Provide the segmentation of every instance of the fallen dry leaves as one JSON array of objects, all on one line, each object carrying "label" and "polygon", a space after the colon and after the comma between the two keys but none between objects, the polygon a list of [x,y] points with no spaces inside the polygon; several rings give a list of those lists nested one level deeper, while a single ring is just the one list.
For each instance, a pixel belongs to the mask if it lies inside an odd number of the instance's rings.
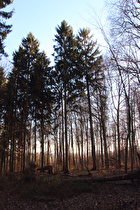
[{"label": "fallen dry leaves", "polygon": [[[20,197],[17,193],[13,193],[12,190],[2,191],[0,191],[0,209],[3,210],[33,210],[31,209],[37,210],[41,209],[42,210],[55,210],[55,209],[59,210],[63,209],[70,210],[85,210],[96,209],[100,210],[119,209],[119,210],[124,209],[130,210],[131,209],[140,210],[140,182],[136,181],[133,184],[129,181],[122,181],[118,182],[109,182],[96,184],[97,189],[94,189],[93,193],[83,193],[73,197],[54,201],[45,200],[45,198],[41,201],[34,201]],[[94,188],[94,183],[93,186]]]}]

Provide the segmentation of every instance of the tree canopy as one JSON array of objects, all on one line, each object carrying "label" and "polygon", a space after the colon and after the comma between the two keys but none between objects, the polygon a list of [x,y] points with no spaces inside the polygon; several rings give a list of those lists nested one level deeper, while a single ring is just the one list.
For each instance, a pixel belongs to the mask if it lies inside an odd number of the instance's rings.
[{"label": "tree canopy", "polygon": [[11,31],[11,29],[12,25],[7,25],[5,20],[11,18],[13,13],[13,11],[9,12],[6,12],[2,10],[8,5],[12,3],[14,1],[8,0],[1,0],[0,3],[0,18],[1,16],[0,25],[0,55],[2,54],[7,55],[4,50],[4,41],[7,36]]}]

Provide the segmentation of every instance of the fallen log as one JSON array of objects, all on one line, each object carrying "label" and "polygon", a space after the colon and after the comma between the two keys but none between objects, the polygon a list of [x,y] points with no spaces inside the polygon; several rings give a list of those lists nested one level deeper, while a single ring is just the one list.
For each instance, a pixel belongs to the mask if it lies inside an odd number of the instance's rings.
[{"label": "fallen log", "polygon": [[78,179],[74,180],[77,181],[88,182],[92,183],[95,182],[99,182],[114,181],[118,181],[127,180],[131,180],[133,182],[134,179],[140,179],[140,170],[136,171],[131,173],[119,175],[110,176],[102,177],[97,177],[81,176],[77,176]]},{"label": "fallen log", "polygon": [[140,179],[140,170],[136,171],[131,173],[119,175],[104,177],[92,178],[93,181],[98,182],[113,181],[129,180],[131,180],[133,181],[135,179]]}]

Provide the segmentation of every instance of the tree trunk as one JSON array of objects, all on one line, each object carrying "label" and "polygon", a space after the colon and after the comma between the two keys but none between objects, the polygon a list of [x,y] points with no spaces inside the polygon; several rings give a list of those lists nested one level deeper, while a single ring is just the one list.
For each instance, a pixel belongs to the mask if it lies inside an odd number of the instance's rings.
[{"label": "tree trunk", "polygon": [[75,166],[75,162],[74,151],[73,138],[73,133],[72,120],[71,121],[71,145],[72,151],[73,163],[74,167]]},{"label": "tree trunk", "polygon": [[63,153],[63,171],[65,171],[65,150],[64,137],[64,114],[63,101],[63,96],[62,98],[62,139]]},{"label": "tree trunk", "polygon": [[12,142],[13,140],[12,147],[12,161],[11,168],[11,172],[14,172],[15,164],[15,135],[13,130],[12,135]]},{"label": "tree trunk", "polygon": [[24,123],[24,127],[23,140],[23,172],[25,170],[25,166],[26,152],[26,119]]},{"label": "tree trunk", "polygon": [[65,158],[66,156],[65,163],[65,174],[68,174],[69,173],[68,166],[68,146],[67,131],[67,103],[66,88],[66,84],[64,84],[64,106],[65,120]]},{"label": "tree trunk", "polygon": [[44,107],[42,103],[41,116],[41,166],[43,169],[44,163],[44,120],[43,111],[43,107]]},{"label": "tree trunk", "polygon": [[104,145],[105,159],[105,164],[107,170],[109,168],[109,164],[108,155],[107,146],[106,133],[105,123],[103,119],[102,120],[102,125],[103,133]]},{"label": "tree trunk", "polygon": [[81,112],[81,124],[80,122],[81,128],[81,168],[83,171],[83,124],[82,113],[82,109]]},{"label": "tree trunk", "polygon": [[117,127],[118,141],[118,168],[122,167],[121,166],[121,159],[120,146],[120,90],[119,93],[118,105],[117,110]]},{"label": "tree trunk", "polygon": [[1,163],[0,168],[0,174],[2,174],[3,166],[5,159],[5,150],[6,142],[5,133],[3,133],[2,138],[3,145],[2,148]]},{"label": "tree trunk", "polygon": [[104,166],[104,162],[103,153],[103,141],[102,134],[101,121],[100,124],[100,133],[101,147],[101,160],[102,168]]},{"label": "tree trunk", "polygon": [[36,107],[35,109],[35,124],[34,137],[34,150],[35,152],[34,157],[35,162],[36,160],[36,130],[37,126],[36,119]]},{"label": "tree trunk", "polygon": [[93,165],[92,170],[96,170],[96,160],[95,147],[95,143],[93,129],[92,114],[91,108],[90,93],[89,89],[88,74],[86,77],[87,86],[87,90],[88,102],[89,113],[90,127],[91,142],[92,150],[92,155]]},{"label": "tree trunk", "polygon": [[128,154],[128,142],[132,141],[131,140],[130,138],[131,126],[131,120],[130,109],[129,98],[128,95],[126,99],[127,109],[127,130],[128,132],[126,140],[125,153],[125,173],[127,173],[127,168]]},{"label": "tree trunk", "polygon": [[50,163],[50,140],[48,139],[47,154],[47,165],[51,164]]},{"label": "tree trunk", "polygon": [[79,134],[77,124],[76,119],[75,117],[75,121],[76,135],[76,139],[78,152],[79,162],[81,166],[81,162],[80,151],[80,147]]},{"label": "tree trunk", "polygon": [[86,132],[87,146],[87,168],[89,164],[89,154],[88,151],[89,153],[89,148],[88,143],[89,145],[88,138],[88,118],[87,121],[87,125]]},{"label": "tree trunk", "polygon": [[105,117],[105,111],[103,110],[105,110],[104,106],[104,102],[101,94],[101,90],[100,92],[100,96],[101,110],[101,126],[103,133],[104,147],[105,161],[105,165],[107,170],[109,167],[109,161],[108,156],[107,145],[106,132]]}]

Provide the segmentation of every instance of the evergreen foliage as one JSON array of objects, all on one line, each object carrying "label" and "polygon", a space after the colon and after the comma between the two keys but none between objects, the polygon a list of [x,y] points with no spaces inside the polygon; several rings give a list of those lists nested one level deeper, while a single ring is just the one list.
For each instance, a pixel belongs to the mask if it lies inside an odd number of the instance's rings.
[{"label": "evergreen foliage", "polygon": [[75,77],[74,76],[76,73],[76,71],[74,71],[73,64],[74,46],[75,42],[74,41],[74,37],[72,28],[65,22],[67,21],[63,21],[60,27],[59,25],[56,29],[57,33],[55,36],[55,42],[57,42],[57,43],[54,47],[54,51],[56,52],[55,57],[55,68],[57,77],[56,78],[57,84],[59,88],[59,92],[57,92],[61,94],[61,96],[58,95],[59,98],[62,98],[62,105],[64,101],[64,109],[65,129],[65,173],[68,173],[68,149],[67,130],[67,120],[68,102],[68,98],[71,96],[72,92],[73,82],[75,81]]},{"label": "evergreen foliage", "polygon": [[100,89],[102,84],[103,76],[102,60],[102,56],[100,54],[98,47],[96,47],[97,43],[98,42],[93,42],[92,37],[90,34],[90,31],[91,30],[83,28],[85,29],[80,29],[77,37],[78,47],[79,61],[81,62],[78,62],[79,68],[83,77],[83,79],[85,82],[85,87],[87,94],[87,99],[89,115],[90,125],[90,130],[91,140],[92,150],[93,166],[92,170],[96,170],[96,164],[95,145],[95,140],[93,128],[93,124],[91,104],[91,96],[94,97],[95,97],[95,92],[97,95],[97,89]]},{"label": "evergreen foliage", "polygon": [[12,25],[7,25],[5,21],[7,19],[11,18],[13,13],[13,11],[9,12],[5,12],[1,10],[6,7],[8,5],[12,3],[12,1],[10,0],[0,0],[0,18],[1,16],[0,25],[0,54],[2,54],[7,55],[4,50],[4,41],[7,36],[11,31],[11,29]]}]

